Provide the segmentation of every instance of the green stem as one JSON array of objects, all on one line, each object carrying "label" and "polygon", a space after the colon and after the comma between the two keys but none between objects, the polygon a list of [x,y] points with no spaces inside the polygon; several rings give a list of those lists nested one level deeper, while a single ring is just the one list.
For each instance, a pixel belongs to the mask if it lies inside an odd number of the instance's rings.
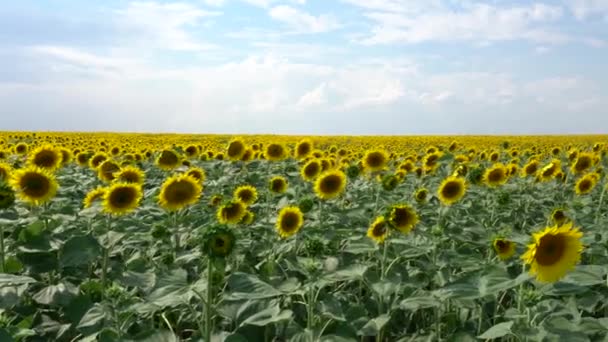
[{"label": "green stem", "polygon": [[607,187],[603,185],[603,189],[600,196],[598,206],[596,210],[596,214],[594,223],[597,225],[599,223],[601,208],[603,203],[604,197],[606,190]]},{"label": "green stem", "polygon": [[314,311],[313,313],[314,305],[314,287],[312,283],[309,286],[308,300],[307,313],[307,330],[309,330],[312,334],[313,327]]},{"label": "green stem", "polygon": [[180,250],[180,241],[179,230],[177,224],[177,213],[176,211],[173,215],[172,219],[174,234],[174,247],[175,257],[177,258],[179,250]]},{"label": "green stem", "polygon": [[109,258],[110,251],[110,247],[102,247],[102,263],[101,268],[102,266],[101,274],[102,296],[102,298],[105,297],[105,293],[107,277],[107,270]]},{"label": "green stem", "polygon": [[205,342],[210,342],[212,334],[212,311],[213,291],[212,270],[213,266],[212,259],[208,257],[207,268],[207,298],[205,308],[205,329],[206,337]]},{"label": "green stem", "polygon": [[0,273],[4,273],[5,271],[5,254],[4,235],[4,227],[1,223],[0,226]]}]

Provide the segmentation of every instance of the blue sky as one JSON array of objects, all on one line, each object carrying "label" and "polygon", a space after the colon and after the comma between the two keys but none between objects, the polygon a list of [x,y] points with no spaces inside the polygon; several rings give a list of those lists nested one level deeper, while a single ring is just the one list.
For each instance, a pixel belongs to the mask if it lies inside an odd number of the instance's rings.
[{"label": "blue sky", "polygon": [[418,0],[211,0],[149,1],[19,0],[0,6],[0,130],[55,130],[224,133],[331,134],[461,134],[606,133],[608,115],[608,0],[518,1]]}]

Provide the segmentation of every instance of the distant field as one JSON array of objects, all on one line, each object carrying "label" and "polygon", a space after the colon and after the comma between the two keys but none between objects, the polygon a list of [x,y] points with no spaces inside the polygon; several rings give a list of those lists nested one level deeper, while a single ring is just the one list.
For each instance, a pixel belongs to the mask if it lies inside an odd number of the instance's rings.
[{"label": "distant field", "polygon": [[606,176],[608,136],[371,136],[367,137],[331,136],[214,135],[0,132],[0,341],[417,341],[468,341],[497,339],[508,341],[599,341],[608,339],[608,273]]}]

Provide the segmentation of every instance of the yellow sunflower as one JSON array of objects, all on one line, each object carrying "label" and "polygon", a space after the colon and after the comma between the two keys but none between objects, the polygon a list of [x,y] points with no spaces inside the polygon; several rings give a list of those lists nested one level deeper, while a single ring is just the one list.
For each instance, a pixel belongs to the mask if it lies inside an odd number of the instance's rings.
[{"label": "yellow sunflower", "polygon": [[303,159],[309,156],[311,153],[313,149],[313,144],[311,140],[306,138],[306,139],[301,140],[296,146],[295,151],[295,157],[298,159]]},{"label": "yellow sunflower", "polygon": [[542,232],[533,233],[533,242],[528,245],[528,249],[521,257],[525,264],[530,265],[530,274],[536,277],[537,280],[543,282],[556,282],[565,276],[567,272],[573,269],[580,260],[583,247],[581,240],[583,233],[570,222],[561,226],[546,227]]},{"label": "yellow sunflower", "polygon": [[438,196],[441,202],[446,205],[451,205],[459,201],[464,195],[466,191],[466,183],[464,178],[458,177],[454,177],[450,176],[443,180],[438,190]]},{"label": "yellow sunflower", "polygon": [[114,174],[120,171],[120,167],[118,164],[111,160],[105,160],[98,168],[98,176],[102,181],[109,182],[113,181],[116,178]]},{"label": "yellow sunflower", "polygon": [[102,200],[104,196],[107,189],[108,188],[102,187],[98,187],[88,192],[83,202],[84,209],[85,208],[90,208],[93,204],[95,201]]},{"label": "yellow sunflower", "polygon": [[521,171],[521,176],[524,177],[535,175],[538,170],[539,166],[539,161],[535,159],[531,159],[526,165],[525,164]]},{"label": "yellow sunflower", "polygon": [[55,147],[49,144],[45,144],[37,148],[30,152],[28,159],[29,164],[35,167],[53,172],[61,166],[62,159],[62,155],[60,151]]},{"label": "yellow sunflower", "polygon": [[223,199],[221,195],[217,195],[217,194],[211,197],[208,204],[211,207],[215,207],[222,203],[222,199]]},{"label": "yellow sunflower", "polygon": [[300,174],[303,179],[307,181],[313,181],[318,177],[321,172],[322,168],[321,169],[321,164],[318,159],[314,159],[309,161],[301,167]]},{"label": "yellow sunflower", "polygon": [[23,200],[34,205],[40,205],[45,203],[54,197],[58,188],[57,182],[53,174],[45,170],[35,167],[28,167],[28,168],[16,170],[11,174],[10,184],[16,192],[18,197]]},{"label": "yellow sunflower", "polygon": [[368,229],[366,235],[378,244],[383,243],[387,237],[389,233],[389,227],[384,217],[385,216],[378,216],[372,223]]},{"label": "yellow sunflower", "polygon": [[270,191],[277,194],[281,194],[285,192],[287,190],[288,186],[288,180],[281,176],[275,176],[275,177],[270,178],[268,187]]},{"label": "yellow sunflower", "polygon": [[276,229],[279,234],[282,238],[287,238],[295,234],[299,231],[303,224],[303,214],[298,206],[289,206],[281,209],[278,215],[276,223]]},{"label": "yellow sunflower", "polygon": [[244,185],[238,187],[233,194],[235,201],[239,201],[248,206],[252,204],[256,201],[258,197],[258,193],[256,188],[250,185]]},{"label": "yellow sunflower", "polygon": [[162,185],[158,198],[158,202],[160,206],[169,211],[176,211],[196,203],[200,198],[202,191],[202,185],[197,180],[190,176],[183,174],[181,175],[177,175],[167,178]]},{"label": "yellow sunflower", "polygon": [[597,185],[598,179],[597,175],[594,173],[588,173],[580,178],[576,183],[575,186],[575,191],[577,195],[582,195],[590,193],[595,187]]},{"label": "yellow sunflower", "polygon": [[236,160],[241,160],[246,151],[246,146],[244,142],[240,139],[239,138],[235,138],[229,142],[228,146],[226,149],[226,156],[229,160],[238,161]]},{"label": "yellow sunflower", "polygon": [[483,176],[484,181],[488,186],[495,187],[502,185],[507,182],[508,176],[508,170],[502,163],[498,163],[485,170],[484,177]]},{"label": "yellow sunflower", "polygon": [[281,144],[277,143],[272,143],[268,145],[267,144],[264,154],[266,160],[273,161],[279,161],[285,159],[287,156],[287,152],[285,146]]},{"label": "yellow sunflower", "polygon": [[515,253],[516,248],[516,244],[509,240],[502,238],[497,238],[493,241],[492,245],[498,257],[502,260],[506,260],[512,257]]},{"label": "yellow sunflower", "polygon": [[103,152],[96,152],[89,160],[89,165],[91,168],[96,170],[104,161],[108,159],[108,155]]},{"label": "yellow sunflower", "polygon": [[243,218],[246,213],[246,206],[242,202],[238,201],[230,201],[223,205],[218,209],[216,214],[218,222],[222,224],[235,224],[240,222]]},{"label": "yellow sunflower", "polygon": [[158,167],[164,170],[171,170],[176,168],[181,165],[181,159],[177,153],[171,150],[163,150],[157,158],[156,163]]},{"label": "yellow sunflower", "polygon": [[130,183],[143,184],[145,179],[145,175],[142,170],[134,166],[125,166],[115,173],[115,177],[117,181],[121,182]]},{"label": "yellow sunflower", "polygon": [[399,204],[391,206],[389,213],[388,220],[389,225],[397,230],[402,233],[406,234],[410,232],[418,222],[419,220],[418,216],[414,209],[409,205],[405,204]]},{"label": "yellow sunflower", "polygon": [[255,214],[251,211],[247,210],[245,213],[245,214],[239,223],[244,225],[248,225],[252,224],[255,218]]},{"label": "yellow sunflower", "polygon": [[363,169],[369,172],[373,172],[382,170],[388,162],[389,158],[388,154],[384,151],[380,150],[373,150],[371,151],[367,151],[361,162],[362,162]]},{"label": "yellow sunflower", "polygon": [[78,165],[82,167],[87,166],[91,157],[91,154],[87,152],[79,152],[76,156],[76,161]]},{"label": "yellow sunflower", "polygon": [[551,216],[551,220],[558,226],[560,226],[564,224],[568,219],[564,209],[560,208],[557,208],[552,211]]},{"label": "yellow sunflower", "polygon": [[27,153],[29,147],[26,143],[20,142],[14,148],[15,153],[22,155]]},{"label": "yellow sunflower", "polygon": [[186,171],[186,174],[194,178],[200,182],[203,183],[206,179],[206,173],[202,168],[196,167],[192,167]]},{"label": "yellow sunflower", "polygon": [[417,192],[414,193],[414,197],[417,202],[421,203],[425,202],[428,196],[428,190],[425,188],[421,188],[415,191]]},{"label": "yellow sunflower", "polygon": [[323,200],[327,200],[335,198],[339,196],[344,192],[346,185],[346,176],[342,171],[338,170],[329,170],[320,175],[315,181],[314,190],[317,196]]},{"label": "yellow sunflower", "polygon": [[121,183],[115,183],[107,188],[103,196],[103,207],[105,212],[118,216],[130,213],[138,207],[143,195],[141,186],[137,184]]},{"label": "yellow sunflower", "polygon": [[571,172],[574,174],[580,174],[585,172],[590,168],[593,166],[594,162],[595,155],[592,153],[580,153],[577,158],[575,162],[572,164],[571,168]]}]

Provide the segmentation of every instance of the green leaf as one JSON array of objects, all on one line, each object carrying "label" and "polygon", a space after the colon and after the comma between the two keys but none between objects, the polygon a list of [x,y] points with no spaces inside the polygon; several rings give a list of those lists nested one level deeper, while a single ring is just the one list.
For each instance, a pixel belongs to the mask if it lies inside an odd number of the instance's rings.
[{"label": "green leaf", "polygon": [[390,319],[389,315],[385,314],[372,319],[361,329],[359,333],[364,336],[377,336],[380,330],[387,324]]},{"label": "green leaf", "polygon": [[0,287],[11,286],[26,285],[24,284],[36,283],[37,281],[31,277],[14,275],[4,273],[0,273]]},{"label": "green leaf", "polygon": [[98,332],[102,326],[105,319],[110,316],[109,310],[101,304],[97,303],[86,312],[76,327],[80,331],[87,335],[91,335]]},{"label": "green leaf", "polygon": [[411,297],[404,300],[400,303],[400,308],[404,310],[415,311],[422,309],[428,308],[437,307],[441,304],[437,299],[429,295],[430,296],[423,296]]},{"label": "green leaf", "polygon": [[359,280],[363,279],[364,275],[370,266],[358,264],[355,264],[348,267],[331,273],[325,276],[324,280],[332,282],[341,281],[350,281]]},{"label": "green leaf", "polygon": [[499,338],[511,333],[511,328],[515,322],[511,321],[507,321],[509,322],[503,322],[495,325],[487,330],[482,334],[478,336],[478,338],[483,339],[494,339]]},{"label": "green leaf", "polygon": [[15,341],[14,340],[7,330],[3,328],[0,328],[0,341],[11,342]]},{"label": "green leaf", "polygon": [[60,283],[60,284],[48,286],[42,289],[33,296],[33,300],[39,304],[48,305],[54,305],[67,306],[70,302],[76,295],[77,291],[75,287],[69,284]]},{"label": "green leaf", "polygon": [[225,298],[230,300],[251,299],[261,299],[277,297],[284,294],[272,286],[264,282],[254,275],[240,272],[234,272],[227,280],[230,291]]},{"label": "green leaf", "polygon": [[138,341],[145,342],[177,342],[179,341],[178,337],[173,334],[172,332],[168,331],[157,331],[152,334],[151,335],[141,339],[136,340]]},{"label": "green leaf", "polygon": [[101,254],[101,247],[97,239],[90,235],[85,235],[81,236],[75,236],[66,241],[61,250],[60,264],[61,263],[63,267],[71,267],[84,265],[88,265],[98,259]]},{"label": "green leaf", "polygon": [[562,280],[563,282],[575,284],[579,286],[591,286],[599,284],[602,284],[606,282],[605,277],[607,273],[608,268],[604,266],[594,265],[578,265],[572,272],[568,273],[566,277]]},{"label": "green leaf", "polygon": [[291,310],[283,310],[281,311],[279,306],[275,306],[261,311],[251,316],[241,323],[241,326],[248,325],[260,326],[261,327],[271,324],[291,319],[293,314]]}]

